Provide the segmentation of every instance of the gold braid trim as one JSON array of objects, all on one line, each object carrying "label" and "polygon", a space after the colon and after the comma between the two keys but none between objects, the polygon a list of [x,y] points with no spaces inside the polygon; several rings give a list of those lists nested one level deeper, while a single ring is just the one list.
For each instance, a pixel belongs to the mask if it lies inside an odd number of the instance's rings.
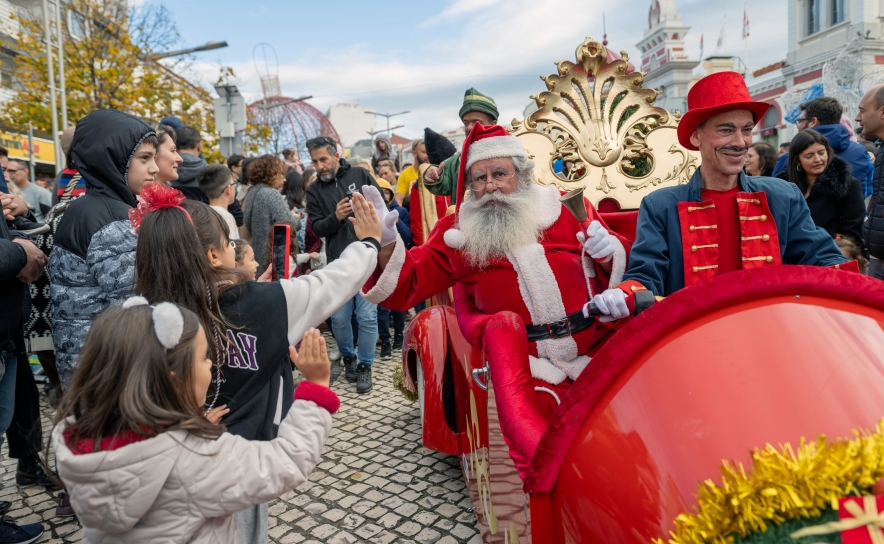
[{"label": "gold braid trim", "polygon": [[[742,465],[724,461],[720,467],[721,482],[706,481],[698,484],[698,503],[693,512],[680,514],[675,520],[675,529],[668,540],[670,544],[730,543],[734,533],[745,536],[766,531],[769,524],[778,524],[791,519],[801,519],[819,516],[828,507],[838,510],[838,499],[850,495],[856,495],[868,490],[884,475],[884,436],[882,432],[883,419],[878,424],[874,433],[855,429],[853,439],[841,439],[830,443],[823,434],[809,444],[803,437],[796,451],[788,443],[777,448],[769,444],[762,449],[751,451],[752,470],[747,472]],[[655,538],[653,544],[665,544],[665,539]]]}]

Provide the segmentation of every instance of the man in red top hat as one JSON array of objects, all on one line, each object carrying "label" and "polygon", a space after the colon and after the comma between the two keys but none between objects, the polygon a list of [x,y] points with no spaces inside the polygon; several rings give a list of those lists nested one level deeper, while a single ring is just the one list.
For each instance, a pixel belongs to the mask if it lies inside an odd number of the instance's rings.
[{"label": "man in red top hat", "polygon": [[646,289],[663,296],[710,277],[736,270],[787,264],[834,266],[847,262],[826,231],[814,225],[804,198],[796,185],[775,178],[746,176],[743,169],[754,126],[762,119],[770,104],[752,101],[742,76],[734,72],[721,72],[704,77],[693,86],[688,95],[688,111],[680,121],[677,132],[680,144],[685,148],[701,152],[702,162],[688,184],[658,189],[643,198],[638,216],[637,230],[624,283],[596,297],[599,309],[615,318],[626,317],[631,293]]},{"label": "man in red top hat", "polygon": [[[392,309],[405,309],[455,285],[456,309],[461,330],[472,345],[486,352],[503,428],[517,468],[527,467],[547,420],[568,384],[579,375],[611,330],[582,314],[591,296],[621,281],[625,267],[628,242],[609,232],[602,219],[587,200],[587,222],[581,225],[560,202],[561,193],[556,187],[533,184],[533,167],[520,140],[496,124],[486,127],[476,123],[464,143],[458,179],[458,196],[469,186],[470,192],[458,200],[456,213],[440,219],[425,244],[408,252],[393,230],[384,236],[385,241],[396,240],[382,249],[377,273],[363,287],[366,299]],[[387,209],[379,200],[373,203],[380,215]],[[366,189],[369,201],[374,193]]]}]

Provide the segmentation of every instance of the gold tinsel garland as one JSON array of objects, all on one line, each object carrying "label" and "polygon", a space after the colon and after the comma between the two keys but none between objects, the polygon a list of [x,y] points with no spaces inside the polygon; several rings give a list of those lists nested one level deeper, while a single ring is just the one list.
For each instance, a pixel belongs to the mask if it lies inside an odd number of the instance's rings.
[{"label": "gold tinsel garland", "polygon": [[408,400],[413,402],[418,400],[418,394],[409,390],[405,381],[404,372],[401,364],[396,364],[393,370],[393,386],[401,392]]},{"label": "gold tinsel garland", "polygon": [[[868,491],[884,474],[884,441],[884,419],[877,424],[875,434],[864,430],[854,430],[855,439],[841,439],[831,443],[822,435],[809,444],[803,437],[796,451],[788,444],[776,448],[769,444],[765,448],[751,452],[752,471],[747,472],[742,465],[724,461],[720,468],[721,482],[706,481],[698,485],[698,504],[693,513],[683,513],[675,519],[675,531],[670,533],[669,544],[732,543],[734,533],[745,536],[766,531],[769,524],[778,524],[791,519],[801,519],[819,516],[827,506],[837,510],[839,498]],[[653,539],[654,544],[664,544],[664,539]]]}]

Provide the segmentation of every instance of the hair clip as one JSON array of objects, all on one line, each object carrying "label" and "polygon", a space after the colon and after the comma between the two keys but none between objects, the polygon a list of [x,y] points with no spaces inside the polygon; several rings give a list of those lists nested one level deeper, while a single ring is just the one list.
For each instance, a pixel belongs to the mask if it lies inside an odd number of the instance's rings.
[{"label": "hair clip", "polygon": [[152,183],[144,186],[137,198],[138,204],[136,208],[130,209],[128,213],[131,225],[137,234],[142,222],[147,213],[161,209],[170,208],[177,208],[185,213],[192,224],[193,222],[191,216],[181,205],[186,199],[183,193],[176,189],[159,183]]},{"label": "hair clip", "polygon": [[[158,340],[163,347],[168,350],[175,348],[180,342],[183,333],[184,323],[183,315],[180,309],[177,305],[167,302],[162,302],[152,307],[152,318],[155,334]],[[126,308],[130,308],[140,306],[149,306],[148,300],[141,296],[133,296],[126,300],[121,307]]]}]

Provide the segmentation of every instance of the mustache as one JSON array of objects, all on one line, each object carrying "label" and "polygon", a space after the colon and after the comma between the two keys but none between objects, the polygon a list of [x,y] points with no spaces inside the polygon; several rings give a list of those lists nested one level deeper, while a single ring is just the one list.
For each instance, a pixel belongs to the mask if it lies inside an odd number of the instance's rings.
[{"label": "mustache", "polygon": [[722,151],[730,151],[740,153],[745,153],[748,151],[748,147],[743,147],[739,148],[732,146],[726,146],[719,149]]}]

